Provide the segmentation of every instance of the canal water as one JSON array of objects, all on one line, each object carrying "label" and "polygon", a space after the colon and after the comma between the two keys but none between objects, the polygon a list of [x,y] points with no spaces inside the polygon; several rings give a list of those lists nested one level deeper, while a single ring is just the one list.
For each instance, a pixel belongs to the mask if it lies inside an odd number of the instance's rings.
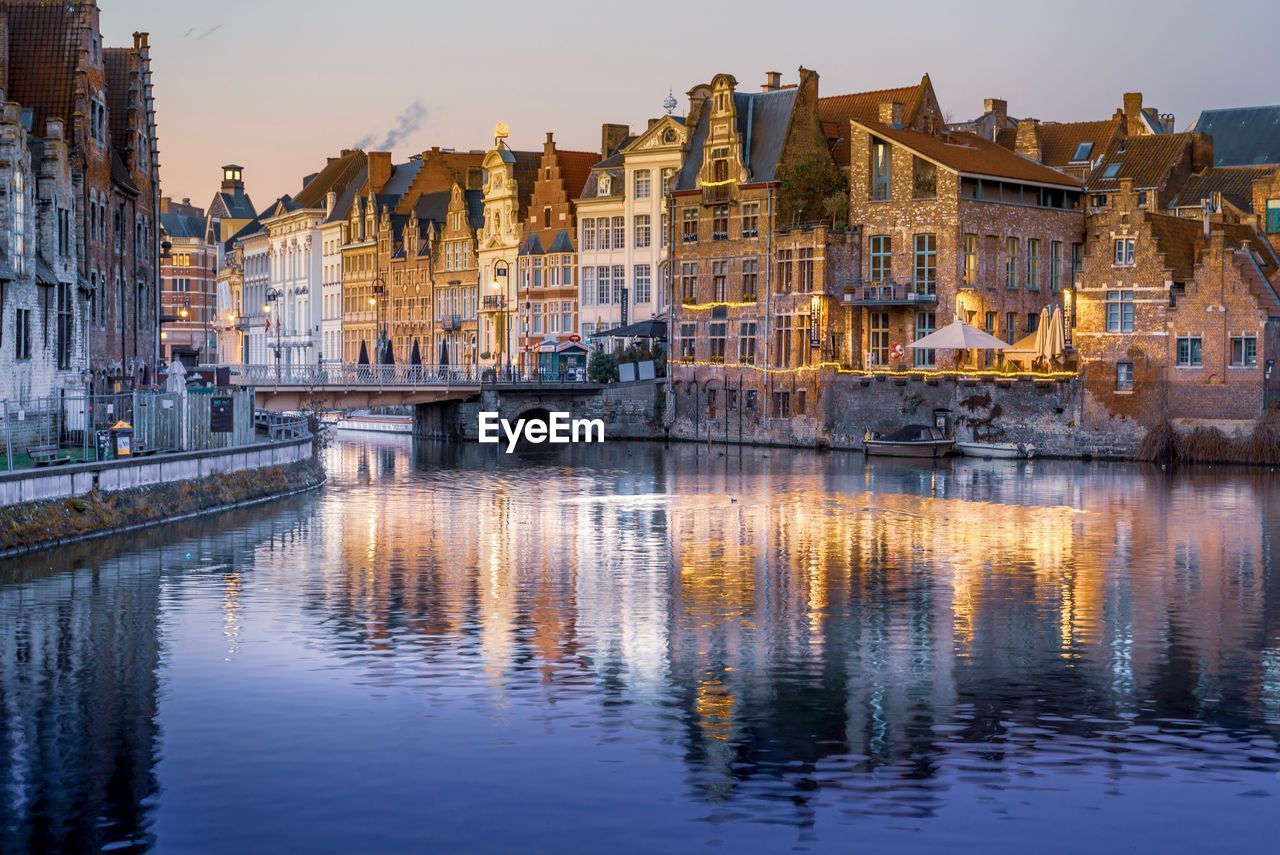
[{"label": "canal water", "polygon": [[1280,805],[1280,473],[1207,468],[1173,473],[1132,465],[954,460],[936,465],[797,451],[620,444],[525,454],[380,437],[331,445],[328,486],[309,495],[9,562],[0,572],[0,851],[317,852],[1148,852],[1274,852]]}]

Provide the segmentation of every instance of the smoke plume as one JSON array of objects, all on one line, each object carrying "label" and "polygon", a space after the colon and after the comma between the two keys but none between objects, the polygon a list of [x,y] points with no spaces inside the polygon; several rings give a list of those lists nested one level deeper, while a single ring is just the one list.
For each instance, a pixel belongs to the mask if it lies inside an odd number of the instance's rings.
[{"label": "smoke plume", "polygon": [[383,135],[379,133],[370,134],[355,143],[354,148],[382,151],[391,151],[398,143],[418,130],[422,125],[428,111],[420,100],[416,100],[398,114],[392,128]]}]

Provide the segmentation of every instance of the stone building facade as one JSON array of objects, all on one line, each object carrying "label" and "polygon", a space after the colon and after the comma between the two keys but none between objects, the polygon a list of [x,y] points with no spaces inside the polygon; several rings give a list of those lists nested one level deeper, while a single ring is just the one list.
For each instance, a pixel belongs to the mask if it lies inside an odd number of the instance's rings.
[{"label": "stone building facade", "polygon": [[78,311],[88,305],[87,347],[93,378],[99,389],[153,381],[158,350],[159,200],[158,158],[148,35],[135,32],[131,48],[104,48],[97,5],[91,0],[51,3],[40,0],[10,0],[0,6],[0,91],[19,104],[27,130],[38,138],[51,138],[50,123],[58,125],[68,150],[75,203],[71,213],[74,222]]},{"label": "stone building facade", "polygon": [[1168,420],[1253,420],[1275,401],[1280,379],[1274,370],[1280,339],[1280,299],[1275,292],[1280,259],[1250,225],[1210,220],[1200,221],[1152,211],[1140,205],[1136,187],[1127,179],[1113,195],[1113,204],[1089,216],[1088,240],[1076,292],[1073,338],[1080,355],[1081,372],[1091,403],[1100,410],[1149,425]]},{"label": "stone building facade", "polygon": [[910,367],[927,369],[953,367],[961,353],[908,350],[907,344],[959,319],[1011,344],[1035,330],[1042,309],[1061,304],[1063,288],[1071,282],[1072,258],[1080,256],[1084,222],[1079,181],[970,134],[952,132],[936,135],[903,127],[901,104],[885,103],[878,122],[851,121],[850,219],[860,227],[861,266],[843,294],[843,305],[850,309],[851,346],[841,360],[858,368]]},{"label": "stone building facade", "polygon": [[220,362],[216,333],[217,307],[215,286],[219,253],[213,237],[218,224],[208,219],[203,210],[191,205],[189,198],[180,202],[164,197],[161,201],[161,347],[163,360],[180,359],[192,365]]},{"label": "stone building facade", "polygon": [[519,274],[519,252],[530,199],[542,157],[541,153],[511,150],[506,143],[507,129],[501,125],[496,129],[494,146],[485,154],[483,161],[483,226],[479,234],[480,350],[491,354],[490,365],[515,366],[519,358],[516,291]]}]

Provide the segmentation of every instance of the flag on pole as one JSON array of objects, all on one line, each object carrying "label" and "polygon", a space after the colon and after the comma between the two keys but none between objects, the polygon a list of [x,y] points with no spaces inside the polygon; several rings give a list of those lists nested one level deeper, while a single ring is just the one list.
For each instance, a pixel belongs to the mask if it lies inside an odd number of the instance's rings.
[{"label": "flag on pole", "polygon": [[270,333],[271,327],[271,320],[269,316],[267,316],[265,324],[265,331]]}]

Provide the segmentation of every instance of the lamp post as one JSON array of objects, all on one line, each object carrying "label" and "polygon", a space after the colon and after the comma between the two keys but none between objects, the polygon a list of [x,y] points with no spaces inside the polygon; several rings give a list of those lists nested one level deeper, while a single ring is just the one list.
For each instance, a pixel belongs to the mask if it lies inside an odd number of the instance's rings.
[{"label": "lamp post", "polygon": [[379,275],[372,281],[370,304],[374,309],[376,334],[375,349],[375,362],[380,365],[384,362],[385,349],[387,345],[387,333],[383,320],[383,315],[387,292],[385,280]]},{"label": "lamp post", "polygon": [[503,366],[503,357],[510,358],[510,352],[506,338],[509,326],[506,314],[508,305],[507,288],[509,280],[509,264],[503,259],[498,259],[494,265],[492,289],[496,291],[501,290],[497,307],[500,326],[496,336],[499,352],[496,364],[500,371]]},{"label": "lamp post", "polygon": [[[275,353],[277,380],[280,380],[282,352],[282,334],[281,311],[276,311],[275,324],[277,335],[277,342]],[[278,307],[283,293],[282,288],[272,287],[266,291],[267,304],[263,308],[268,317],[269,324],[273,306]]]}]

